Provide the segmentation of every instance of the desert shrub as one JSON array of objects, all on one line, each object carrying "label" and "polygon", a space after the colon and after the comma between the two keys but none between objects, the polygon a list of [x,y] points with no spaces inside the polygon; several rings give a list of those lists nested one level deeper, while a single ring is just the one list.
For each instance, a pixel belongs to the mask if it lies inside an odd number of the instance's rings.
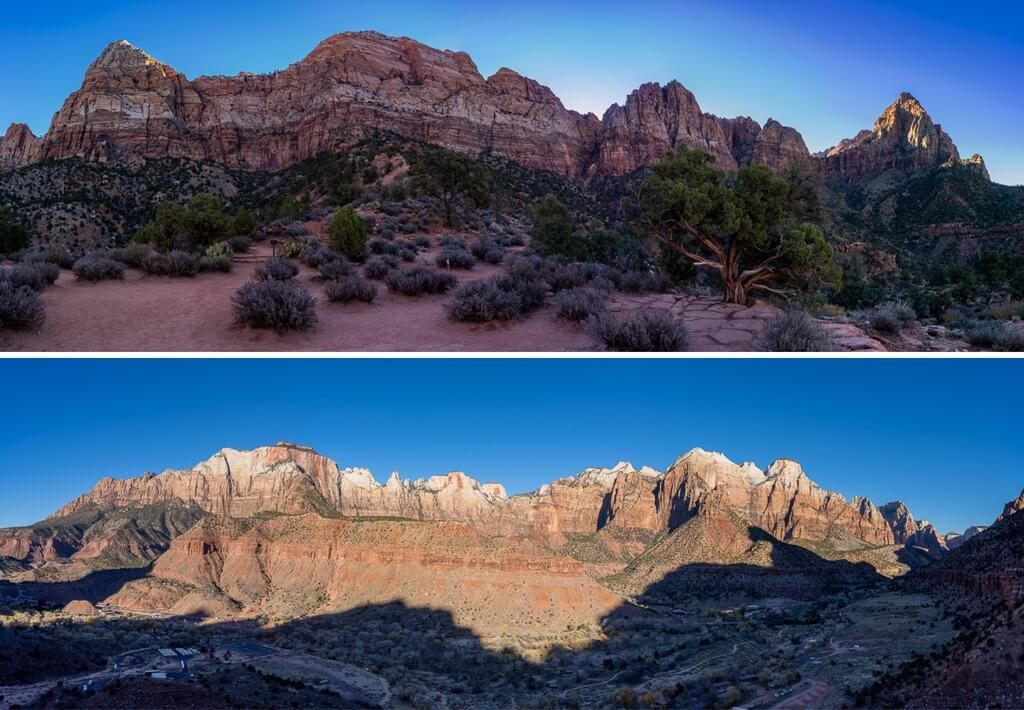
[{"label": "desert shrub", "polygon": [[457,321],[474,322],[486,322],[496,320],[508,320],[527,315],[542,305],[546,294],[546,287],[541,283],[522,280],[506,276],[500,276],[484,281],[475,281],[462,285],[455,293],[451,301],[446,304],[446,312],[449,319]]},{"label": "desert shrub", "polygon": [[822,326],[804,312],[793,309],[785,312],[767,323],[756,343],[759,350],[767,352],[827,352],[834,350],[834,345],[829,335]]},{"label": "desert shrub", "polygon": [[[327,251],[319,267],[319,271],[322,278],[326,280],[339,280],[345,277],[351,276],[355,273],[355,269],[348,259],[340,255],[338,255]],[[330,258],[326,257],[330,254]]]},{"label": "desert shrub", "polygon": [[417,247],[424,249],[429,249],[432,245],[430,238],[424,235],[419,235],[414,238],[414,242]]},{"label": "desert shrub", "polygon": [[142,268],[146,274],[156,276],[185,277],[193,277],[198,274],[200,267],[199,259],[194,255],[187,252],[174,250],[166,254],[152,252],[143,259]]},{"label": "desert shrub", "polygon": [[1005,330],[994,346],[994,350],[1009,352],[1020,352],[1024,351],[1024,331],[1018,329],[1013,330]]},{"label": "desert shrub", "polygon": [[609,349],[626,352],[676,352],[685,350],[687,342],[687,334],[682,321],[662,311],[649,311],[632,315],[620,320],[609,314],[600,315],[591,320],[594,335],[605,343]]},{"label": "desert shrub", "polygon": [[37,292],[28,286],[17,286],[10,281],[0,278],[0,329],[22,330],[29,329],[38,329],[43,324],[45,317],[45,311],[41,298]]},{"label": "desert shrub", "polygon": [[885,333],[897,333],[916,320],[916,312],[907,304],[899,302],[885,304],[871,311],[868,316],[868,322],[873,329]]},{"label": "desert shrub", "polygon": [[277,256],[279,257],[292,259],[299,258],[305,246],[305,242],[298,239],[291,239],[278,246],[277,251]]},{"label": "desert shrub", "polygon": [[280,333],[290,330],[305,330],[310,328],[316,323],[316,302],[310,293],[292,281],[269,280],[245,283],[233,296],[232,303],[235,318],[238,323],[256,328],[273,330]]},{"label": "desert shrub", "polygon": [[320,243],[316,242],[309,242],[303,248],[298,257],[299,260],[308,267],[318,269],[325,259],[326,251]]},{"label": "desert shrub", "polygon": [[[248,210],[241,207],[232,219],[231,231],[236,235],[240,235],[232,239],[243,239],[255,232],[257,224],[255,219]],[[244,251],[249,247],[247,247],[236,251]]]},{"label": "desert shrub", "polygon": [[436,265],[442,268],[471,269],[477,261],[467,249],[455,247],[443,247],[436,257]]},{"label": "desert shrub", "polygon": [[231,258],[222,256],[204,256],[199,259],[199,267],[201,272],[220,272],[229,273],[233,267],[233,262]]},{"label": "desert shrub", "polygon": [[297,265],[291,260],[278,257],[272,257],[254,270],[253,276],[256,281],[286,281],[291,279],[298,275],[299,269]]},{"label": "desert shrub", "polygon": [[498,264],[502,262],[505,254],[505,249],[496,242],[492,240],[484,238],[480,238],[475,241],[470,250],[473,256],[480,261],[492,264]]},{"label": "desert shrub", "polygon": [[507,273],[514,278],[529,280],[550,280],[548,264],[543,258],[535,255],[531,256],[522,254],[508,254],[503,261],[503,265]]},{"label": "desert shrub", "polygon": [[993,319],[1006,321],[1011,320],[1019,320],[1024,319],[1024,301],[1016,300],[990,306],[988,310],[988,317]]},{"label": "desert shrub", "polygon": [[450,234],[444,234],[439,239],[439,245],[443,248],[448,247],[465,250],[468,249],[467,244],[464,238]]},{"label": "desert shrub", "polygon": [[120,262],[131,268],[141,269],[143,266],[143,262],[153,251],[151,247],[147,244],[135,242],[123,247],[112,249],[107,254],[110,258]]},{"label": "desert shrub", "polygon": [[415,267],[407,270],[393,269],[384,279],[389,290],[408,296],[417,296],[423,294],[441,294],[446,293],[457,284],[457,278],[451,273],[425,267]]},{"label": "desert shrub", "polygon": [[416,251],[411,248],[403,248],[399,250],[398,256],[401,260],[405,262],[410,263],[415,261],[417,256]]},{"label": "desert shrub", "polygon": [[372,302],[377,294],[377,286],[362,276],[354,275],[344,277],[338,280],[328,281],[325,286],[325,293],[329,301],[347,303],[354,301]]},{"label": "desert shrub", "polygon": [[976,347],[988,348],[992,348],[998,344],[1004,336],[1005,332],[1003,324],[997,321],[974,323],[965,329],[965,338],[967,342]]},{"label": "desert shrub", "polygon": [[384,258],[373,258],[368,260],[363,269],[363,273],[367,278],[375,280],[382,280],[391,272],[394,267],[388,263]]},{"label": "desert shrub", "polygon": [[558,317],[576,322],[581,322],[602,314],[605,309],[605,297],[598,291],[588,288],[575,288],[558,292],[554,299],[555,310]]},{"label": "desert shrub", "polygon": [[227,241],[234,253],[245,253],[252,247],[252,239],[248,236],[236,236],[231,238]]},{"label": "desert shrub", "polygon": [[329,228],[329,235],[332,247],[339,252],[351,259],[361,260],[366,249],[369,233],[369,226],[355,211],[350,205],[338,210],[333,218]]},{"label": "desert shrub", "polygon": [[8,269],[0,270],[0,280],[8,282],[17,288],[24,286],[38,292],[53,284],[59,276],[61,270],[55,264],[45,263],[19,263]]},{"label": "desert shrub", "polygon": [[629,271],[622,274],[617,284],[618,289],[626,293],[663,292],[669,290],[672,284],[669,277],[659,272],[652,273],[645,271]]},{"label": "desert shrub", "polygon": [[106,257],[95,254],[91,254],[78,259],[75,263],[72,270],[76,277],[80,280],[96,282],[104,280],[116,280],[123,279],[125,267],[122,263]]},{"label": "desert shrub", "polygon": [[51,244],[42,248],[27,252],[23,261],[30,263],[50,263],[58,265],[61,269],[71,269],[76,259],[65,247],[55,244]]},{"label": "desert shrub", "polygon": [[382,255],[397,255],[400,247],[392,241],[380,238],[376,238],[369,241],[367,245],[371,254]]},{"label": "desert shrub", "polygon": [[0,254],[10,254],[29,247],[31,240],[31,235],[28,229],[20,220],[10,208],[0,206]]}]

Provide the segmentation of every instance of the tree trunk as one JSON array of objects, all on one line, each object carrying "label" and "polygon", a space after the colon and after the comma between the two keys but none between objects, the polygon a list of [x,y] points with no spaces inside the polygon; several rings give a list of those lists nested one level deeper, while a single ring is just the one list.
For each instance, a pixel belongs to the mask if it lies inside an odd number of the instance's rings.
[{"label": "tree trunk", "polygon": [[720,271],[724,286],[724,302],[732,304],[745,305],[749,304],[750,298],[746,283],[741,279],[737,269],[722,268]]}]

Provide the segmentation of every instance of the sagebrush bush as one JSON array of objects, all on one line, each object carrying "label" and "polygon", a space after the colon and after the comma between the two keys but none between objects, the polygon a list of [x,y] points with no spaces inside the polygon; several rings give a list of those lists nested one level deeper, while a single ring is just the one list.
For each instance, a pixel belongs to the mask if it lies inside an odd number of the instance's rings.
[{"label": "sagebrush bush", "polygon": [[628,293],[663,292],[671,289],[671,280],[661,272],[629,271],[622,274],[617,284],[617,288],[623,292]]},{"label": "sagebrush bush", "polygon": [[509,320],[524,316],[540,307],[543,303],[547,291],[546,286],[538,282],[521,280],[506,276],[501,276],[486,280],[470,282],[459,287],[445,307],[448,318],[455,321],[474,322],[487,322],[495,320]]},{"label": "sagebrush bush", "polygon": [[492,264],[500,264],[504,258],[505,254],[505,249],[496,242],[486,238],[481,237],[475,241],[470,250],[471,254],[478,260],[484,262]]},{"label": "sagebrush bush", "polygon": [[549,280],[549,266],[545,259],[539,256],[509,253],[502,262],[507,273],[514,278],[529,280]]},{"label": "sagebrush bush", "polygon": [[142,262],[142,269],[146,274],[156,276],[183,277],[194,277],[200,272],[200,259],[189,252],[175,250],[164,254],[153,252],[146,256]]},{"label": "sagebrush bush", "polygon": [[432,245],[430,238],[424,235],[419,235],[414,238],[414,244],[419,248],[425,249],[429,249]]},{"label": "sagebrush bush", "polygon": [[1024,330],[1018,329],[1012,330],[1005,330],[995,345],[994,349],[1007,352],[1020,352],[1024,351]]},{"label": "sagebrush bush", "polygon": [[988,322],[976,322],[969,326],[965,331],[965,338],[967,342],[976,347],[992,348],[998,344],[1004,336],[1005,332],[1003,324],[997,321],[990,321]]},{"label": "sagebrush bush", "polygon": [[298,258],[302,263],[311,268],[319,269],[325,258],[325,250],[322,245],[317,242],[309,242],[303,248]]},{"label": "sagebrush bush", "polygon": [[291,330],[307,330],[316,324],[316,301],[310,293],[292,281],[269,280],[249,282],[237,290],[232,299],[234,315],[237,322],[254,328],[267,329],[281,333]]},{"label": "sagebrush bush", "polygon": [[394,267],[382,258],[371,258],[366,263],[363,269],[363,273],[367,278],[375,280],[382,280],[391,272]]},{"label": "sagebrush bush", "polygon": [[370,303],[377,297],[377,285],[361,276],[354,275],[344,277],[338,280],[328,281],[325,285],[325,294],[330,301],[335,302],[348,303],[354,301],[359,301]]},{"label": "sagebrush bush", "polygon": [[869,326],[880,332],[892,334],[898,333],[904,328],[914,322],[916,318],[916,312],[907,304],[900,302],[884,304],[873,310],[868,315]]},{"label": "sagebrush bush", "polygon": [[575,322],[585,321],[592,317],[602,314],[605,310],[605,296],[600,292],[590,288],[575,288],[558,292],[554,299],[555,312],[558,317]]},{"label": "sagebrush bush", "polygon": [[27,286],[18,286],[10,281],[0,279],[0,329],[21,330],[41,328],[45,318],[45,310],[38,292]]},{"label": "sagebrush bush", "polygon": [[115,248],[108,251],[107,256],[112,259],[120,262],[131,268],[141,269],[145,258],[154,252],[148,244],[133,242],[123,247]]},{"label": "sagebrush bush", "polygon": [[457,279],[453,274],[428,267],[415,267],[407,270],[394,269],[384,279],[388,288],[393,292],[408,296],[416,296],[424,294],[445,294],[457,284]]},{"label": "sagebrush bush", "polygon": [[828,352],[834,350],[832,339],[821,325],[805,313],[794,308],[767,322],[756,342],[757,349],[766,352]]},{"label": "sagebrush bush", "polygon": [[411,248],[403,248],[399,250],[398,256],[401,260],[408,263],[412,263],[416,260],[417,254],[415,250]]},{"label": "sagebrush bush", "polygon": [[1024,319],[1024,301],[1011,301],[1001,304],[997,304],[989,307],[988,316],[996,320],[1010,321],[1011,320],[1020,320]]},{"label": "sagebrush bush", "polygon": [[123,280],[125,267],[123,263],[100,255],[92,254],[80,258],[75,263],[72,270],[76,277],[81,280],[96,282],[104,280]]},{"label": "sagebrush bush", "polygon": [[23,260],[28,263],[36,263],[43,262],[55,264],[59,267],[65,269],[71,269],[76,261],[75,257],[71,255],[69,251],[61,245],[51,244],[51,245],[25,253]]},{"label": "sagebrush bush", "polygon": [[636,314],[619,319],[608,313],[594,317],[590,321],[594,335],[605,343],[608,349],[625,352],[676,352],[686,350],[687,334],[682,321],[662,311],[651,311]]},{"label": "sagebrush bush", "polygon": [[355,274],[355,267],[344,256],[329,251],[330,258],[325,257],[319,267],[319,271],[322,278],[326,280],[338,280]]},{"label": "sagebrush bush", "polygon": [[18,263],[8,269],[0,269],[0,280],[8,282],[17,288],[24,286],[38,292],[55,283],[61,271],[57,265],[47,262],[37,262],[35,263]]},{"label": "sagebrush bush", "polygon": [[380,255],[397,255],[399,251],[399,245],[392,241],[381,238],[376,238],[369,241],[367,246],[371,254]]},{"label": "sagebrush bush", "polygon": [[438,267],[456,269],[472,269],[476,262],[475,258],[467,249],[450,246],[445,246],[438,254],[436,258],[436,263]]},{"label": "sagebrush bush", "polygon": [[254,270],[253,277],[258,281],[286,281],[294,278],[300,272],[298,267],[292,260],[279,257],[270,257],[261,265]]}]

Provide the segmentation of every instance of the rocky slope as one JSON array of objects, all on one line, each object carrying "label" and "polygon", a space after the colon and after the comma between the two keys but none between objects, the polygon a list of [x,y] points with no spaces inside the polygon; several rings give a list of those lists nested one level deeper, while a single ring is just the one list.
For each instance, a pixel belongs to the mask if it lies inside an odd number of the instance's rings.
[{"label": "rocky slope", "polygon": [[752,463],[735,464],[722,454],[695,449],[680,458],[665,473],[621,463],[611,469],[589,468],[576,476],[560,479],[529,494],[508,496],[500,484],[483,484],[460,472],[413,481],[404,480],[395,472],[382,485],[365,469],[343,468],[309,448],[284,443],[248,451],[225,449],[195,467],[123,480],[103,479],[90,491],[55,513],[59,517],[91,510],[108,510],[171,503],[197,507],[212,515],[246,518],[261,513],[340,515],[351,517],[395,517],[423,521],[460,521],[493,535],[526,538],[559,548],[574,537],[608,531],[619,537],[647,541],[676,529],[706,507],[723,508],[783,541],[830,546],[839,551],[911,542],[918,528],[909,531],[905,522],[891,522],[873,503],[860,497],[850,501],[813,483],[794,460],[778,460],[764,472]]},{"label": "rocky slope", "polygon": [[[902,96],[880,116],[873,131],[866,131],[813,158],[798,132],[771,119],[763,127],[748,117],[724,119],[704,112],[693,94],[678,82],[644,84],[599,118],[566,109],[550,89],[505,67],[486,79],[466,53],[435,49],[410,39],[359,31],[331,36],[300,62],[273,74],[189,78],[124,41],[111,43],[87,70],[80,88],[65,100],[44,137],[37,140],[24,126],[13,126],[0,144],[0,170],[16,168],[44,159],[78,157],[93,161],[175,158],[216,161],[230,168],[252,171],[278,171],[322,153],[338,151],[382,131],[474,154],[489,151],[529,167],[576,178],[628,174],[659,161],[668,151],[683,146],[708,151],[721,169],[759,163],[778,170],[797,161],[815,165],[827,176],[855,180],[893,168],[907,172],[960,159],[953,142],[908,93]],[[970,164],[985,171],[980,156]]]},{"label": "rocky slope", "polygon": [[401,599],[408,606],[450,610],[456,623],[484,635],[561,631],[568,624],[595,623],[622,601],[585,574],[580,563],[525,541],[487,536],[465,522],[423,523],[405,520],[340,520],[311,515],[243,520],[210,517],[176,540],[155,564],[151,576],[128,584],[109,602],[130,609],[213,614],[256,613],[287,617],[327,613]]}]

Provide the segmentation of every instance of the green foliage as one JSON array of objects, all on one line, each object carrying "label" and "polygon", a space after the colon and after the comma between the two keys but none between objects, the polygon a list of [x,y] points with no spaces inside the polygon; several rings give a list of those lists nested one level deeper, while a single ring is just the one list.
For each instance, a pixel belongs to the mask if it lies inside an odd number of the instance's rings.
[{"label": "green foliage", "polygon": [[31,236],[28,229],[17,220],[12,210],[5,207],[0,207],[0,254],[9,254],[29,247],[31,240]]},{"label": "green foliage", "polygon": [[289,221],[297,220],[304,216],[308,209],[308,204],[293,193],[286,193],[277,200],[272,211],[274,219]]},{"label": "green foliage", "polygon": [[490,199],[492,179],[490,172],[479,162],[468,156],[441,148],[429,146],[421,150],[412,157],[411,173],[415,189],[438,199],[442,204],[444,211],[444,218],[446,226],[454,226],[455,219],[454,210],[455,203],[460,197],[477,207],[485,206]]},{"label": "green foliage", "polygon": [[351,206],[346,206],[336,212],[329,229],[330,240],[333,249],[352,259],[361,259],[365,252],[369,236],[369,226],[356,212]]},{"label": "green foliage", "polygon": [[202,249],[226,237],[232,226],[232,222],[224,212],[223,203],[218,197],[208,193],[196,194],[188,206],[170,202],[161,203],[157,208],[154,220],[136,233],[135,240],[147,244],[160,251],[167,251],[177,247],[185,247],[189,249]]},{"label": "green foliage", "polygon": [[697,266],[715,269],[721,274],[727,302],[745,303],[753,292],[789,293],[795,290],[810,291],[826,283],[838,289],[841,273],[833,258],[832,250],[817,226],[802,219],[814,213],[813,201],[806,189],[775,175],[763,166],[747,166],[731,176],[714,169],[709,154],[683,149],[660,162],[643,185],[640,199],[641,223],[651,236],[690,259]]},{"label": "green foliage", "polygon": [[255,232],[257,224],[255,219],[249,211],[243,207],[235,215],[232,221],[232,230],[233,236],[250,236]]},{"label": "green foliage", "polygon": [[540,252],[547,255],[559,255],[574,259],[579,248],[574,241],[574,223],[570,210],[553,196],[549,195],[535,205],[530,214],[532,222],[531,239],[532,246]]}]

